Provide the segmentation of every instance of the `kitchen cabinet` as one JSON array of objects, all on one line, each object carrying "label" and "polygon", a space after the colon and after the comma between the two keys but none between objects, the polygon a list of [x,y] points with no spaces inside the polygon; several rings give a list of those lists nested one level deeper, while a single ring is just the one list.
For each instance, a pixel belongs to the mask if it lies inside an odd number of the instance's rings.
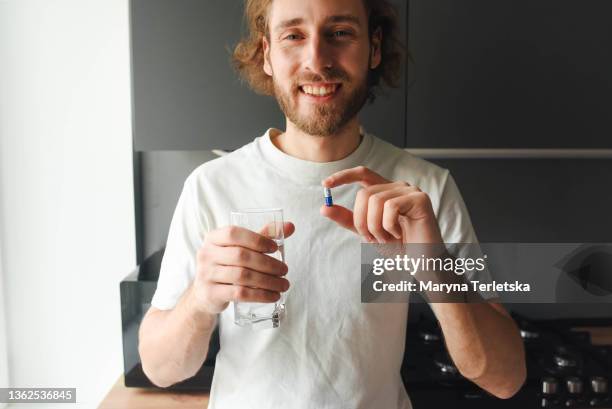
[{"label": "kitchen cabinet", "polygon": [[461,0],[410,0],[409,5],[409,47],[413,60],[408,69],[407,120],[407,147],[419,148],[612,148],[612,23],[612,2],[608,0]]},{"label": "kitchen cabinet", "polygon": [[[130,4],[132,68],[134,147],[135,151],[235,149],[251,141],[271,126],[284,128],[284,119],[274,99],[257,95],[241,82],[231,66],[231,50],[241,36],[243,17],[243,0],[132,0]],[[400,88],[389,91],[378,99],[374,105],[364,108],[362,120],[367,130],[399,146],[403,146],[405,132],[405,80]],[[404,40],[407,3],[397,0]]]},{"label": "kitchen cabinet", "polygon": [[[612,9],[612,2],[605,0],[499,0],[494,2],[483,0],[396,0],[403,32],[412,60],[404,70],[405,77],[399,89],[389,90],[372,105],[365,108],[362,117],[366,129],[399,146],[415,148],[612,148],[612,142],[612,59],[612,26],[608,22]],[[256,95],[239,80],[230,63],[230,51],[242,34],[242,0],[130,0],[133,89],[134,147],[135,151],[234,149],[262,134],[269,126],[284,127],[284,119],[273,98]]]}]

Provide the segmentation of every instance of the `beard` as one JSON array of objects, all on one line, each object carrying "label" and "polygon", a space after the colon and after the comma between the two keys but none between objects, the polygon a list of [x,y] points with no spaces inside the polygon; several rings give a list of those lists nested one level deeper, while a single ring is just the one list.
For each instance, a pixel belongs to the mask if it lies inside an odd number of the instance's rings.
[{"label": "beard", "polygon": [[[310,135],[327,136],[333,135],[343,128],[348,122],[354,118],[364,105],[368,98],[368,87],[367,80],[364,80],[351,90],[347,87],[350,83],[347,75],[344,71],[332,68],[328,72],[325,77],[316,74],[306,75],[300,78],[291,85],[290,92],[286,92],[276,81],[273,75],[274,94],[281,110],[287,118],[299,129],[303,132]],[[297,106],[297,101],[300,93],[299,84],[305,82],[341,82],[342,86],[335,92],[343,91],[343,94],[335,96],[334,100],[326,103],[311,106],[309,114],[300,114]]]}]

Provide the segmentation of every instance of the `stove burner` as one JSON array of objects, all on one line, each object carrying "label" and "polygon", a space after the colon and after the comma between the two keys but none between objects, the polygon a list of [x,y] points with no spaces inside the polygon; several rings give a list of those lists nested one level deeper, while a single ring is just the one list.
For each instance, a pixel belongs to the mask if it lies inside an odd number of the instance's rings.
[{"label": "stove burner", "polygon": [[434,357],[434,364],[438,367],[439,371],[445,374],[455,375],[460,374],[458,370],[447,353],[436,353]]},{"label": "stove burner", "polygon": [[560,355],[556,355],[552,358],[557,366],[563,368],[576,367],[577,363],[574,359]]},{"label": "stove burner", "polygon": [[532,324],[528,321],[524,319],[517,319],[517,323],[519,327],[521,338],[524,340],[532,340],[540,338],[540,331]]},{"label": "stove burner", "polygon": [[426,342],[437,342],[441,340],[440,334],[433,331],[425,330],[421,330],[420,332],[419,330],[419,335],[422,340]]},{"label": "stove burner", "polygon": [[580,359],[579,354],[571,350],[567,347],[563,346],[558,346],[555,351],[553,355],[553,361],[557,367],[565,369],[568,368],[573,368],[577,367]]},{"label": "stove burner", "polygon": [[421,340],[425,343],[436,343],[442,340],[442,336],[441,331],[439,327],[434,323],[427,321],[422,320],[419,324],[418,328],[418,335]]},{"label": "stove burner", "polygon": [[524,340],[538,339],[540,337],[540,333],[539,332],[526,329],[521,329],[520,332],[521,338]]}]

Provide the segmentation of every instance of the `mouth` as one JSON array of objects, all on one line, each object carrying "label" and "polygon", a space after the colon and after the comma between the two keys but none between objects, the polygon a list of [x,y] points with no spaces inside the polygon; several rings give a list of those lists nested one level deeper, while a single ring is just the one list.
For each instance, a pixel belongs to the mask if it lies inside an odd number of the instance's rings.
[{"label": "mouth", "polygon": [[315,83],[311,84],[304,84],[299,87],[300,92],[305,95],[313,98],[317,100],[326,100],[332,98],[338,91],[341,86],[340,83]]}]

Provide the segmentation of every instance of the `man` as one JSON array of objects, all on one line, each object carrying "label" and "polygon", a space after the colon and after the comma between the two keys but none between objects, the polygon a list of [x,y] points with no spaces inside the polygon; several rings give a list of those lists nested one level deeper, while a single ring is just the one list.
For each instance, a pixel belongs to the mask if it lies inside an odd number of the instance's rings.
[{"label": "man", "polygon": [[[459,192],[449,172],[361,131],[357,114],[381,79],[390,84],[397,74],[396,24],[392,10],[385,0],[249,0],[245,6],[250,35],[237,46],[234,57],[238,69],[256,91],[275,96],[286,118],[286,131],[272,129],[239,150],[200,166],[187,178],[172,221],[157,290],[140,330],[140,351],[144,371],[155,384],[165,387],[194,375],[205,360],[211,333],[219,321],[221,349],[217,357],[209,408],[409,408],[411,404],[400,377],[408,308],[408,304],[366,304],[360,302],[360,242],[442,243],[475,242],[476,238]],[[519,389],[525,378],[524,350],[516,326],[503,307],[495,303],[465,304],[436,303],[431,305],[443,332],[449,352],[461,374],[496,396],[507,399]],[[229,209],[251,207],[281,207],[285,210],[286,264],[265,254],[275,250],[275,243],[256,233],[229,225]],[[253,331],[234,325],[230,301],[274,302],[289,288],[286,319],[275,330]],[[322,206],[322,186],[334,188],[334,201],[344,205]]]}]

